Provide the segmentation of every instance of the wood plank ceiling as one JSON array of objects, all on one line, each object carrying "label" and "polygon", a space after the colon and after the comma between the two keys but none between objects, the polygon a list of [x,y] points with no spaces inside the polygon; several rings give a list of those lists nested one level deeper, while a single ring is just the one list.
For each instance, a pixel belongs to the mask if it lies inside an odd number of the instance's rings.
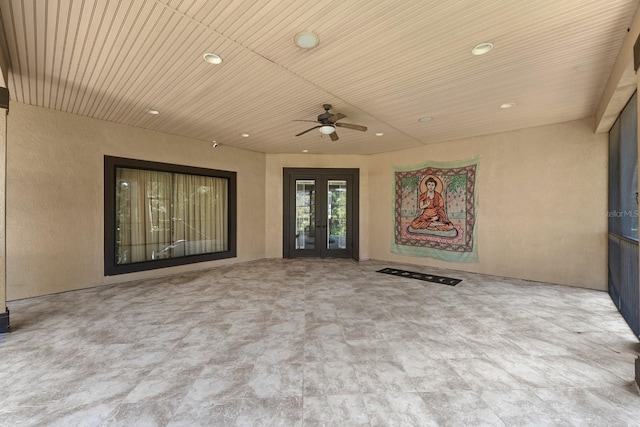
[{"label": "wood plank ceiling", "polygon": [[[0,46],[8,58],[8,88],[13,101],[210,142],[268,153],[372,154],[593,116],[623,40],[638,5],[638,0],[458,0],[440,1],[410,0],[271,0],[249,1],[219,0],[7,0],[0,2],[0,21],[5,44]],[[314,125],[293,120],[315,120],[325,102],[333,105],[333,111],[348,115],[341,121],[368,126],[367,132],[339,128],[340,141],[333,142],[315,130],[298,137],[293,136]],[[294,36],[305,29],[316,33],[321,41],[315,49],[301,49],[294,44]],[[471,55],[472,47],[483,42],[492,42],[496,48],[484,56]],[[208,51],[223,57],[222,65],[210,65],[202,59]],[[516,102],[514,109],[498,108],[505,102]],[[158,109],[159,115],[146,114],[148,108]],[[419,117],[432,117],[430,122],[418,122]]]}]

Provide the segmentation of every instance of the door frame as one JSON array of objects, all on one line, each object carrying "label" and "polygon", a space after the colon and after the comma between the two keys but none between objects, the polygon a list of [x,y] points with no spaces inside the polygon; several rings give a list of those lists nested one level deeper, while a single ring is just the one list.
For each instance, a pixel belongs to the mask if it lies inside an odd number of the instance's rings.
[{"label": "door frame", "polygon": [[283,168],[283,258],[293,258],[294,255],[291,250],[290,243],[291,235],[290,222],[295,215],[295,206],[290,204],[291,188],[290,184],[292,176],[299,177],[303,176],[314,179],[320,178],[330,178],[336,175],[346,175],[350,177],[352,187],[347,195],[348,224],[351,235],[351,258],[359,260],[359,168]]}]

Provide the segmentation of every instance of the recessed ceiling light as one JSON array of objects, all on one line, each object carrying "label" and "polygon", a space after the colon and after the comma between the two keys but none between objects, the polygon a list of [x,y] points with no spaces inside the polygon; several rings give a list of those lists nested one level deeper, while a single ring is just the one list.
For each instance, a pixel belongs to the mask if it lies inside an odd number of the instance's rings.
[{"label": "recessed ceiling light", "polygon": [[295,36],[295,42],[298,47],[306,49],[310,49],[316,47],[319,42],[319,38],[315,33],[307,31],[299,33]]},{"label": "recessed ceiling light", "polygon": [[511,108],[515,106],[517,104],[514,102],[507,102],[509,103],[504,103],[500,105],[500,108],[505,109]]},{"label": "recessed ceiling light", "polygon": [[493,49],[494,45],[493,44],[488,42],[484,42],[477,45],[472,49],[471,53],[474,55],[481,55],[485,54],[489,52]]},{"label": "recessed ceiling light", "polygon": [[379,132],[374,135],[378,136],[382,136],[385,134],[381,132]]},{"label": "recessed ceiling light", "polygon": [[417,120],[420,122],[428,122],[432,120],[432,117],[422,117]]},{"label": "recessed ceiling light", "polygon": [[239,135],[243,137],[246,138],[250,136],[248,133],[247,133],[243,133]]},{"label": "recessed ceiling light", "polygon": [[307,153],[309,151],[306,149],[301,151],[304,153]]},{"label": "recessed ceiling light", "polygon": [[150,109],[146,109],[146,113],[153,115],[158,115],[159,113],[159,111],[158,110],[149,108]]},{"label": "recessed ceiling light", "polygon": [[217,65],[222,63],[222,58],[216,54],[210,53],[206,53],[203,55],[203,59],[208,63]]}]

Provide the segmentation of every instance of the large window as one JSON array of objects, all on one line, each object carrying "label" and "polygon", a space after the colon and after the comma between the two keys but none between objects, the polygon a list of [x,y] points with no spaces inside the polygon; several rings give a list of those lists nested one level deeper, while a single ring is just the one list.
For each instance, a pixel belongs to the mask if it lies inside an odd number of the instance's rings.
[{"label": "large window", "polygon": [[111,275],[232,257],[236,256],[235,208],[236,174],[231,172],[105,156],[105,275]]}]

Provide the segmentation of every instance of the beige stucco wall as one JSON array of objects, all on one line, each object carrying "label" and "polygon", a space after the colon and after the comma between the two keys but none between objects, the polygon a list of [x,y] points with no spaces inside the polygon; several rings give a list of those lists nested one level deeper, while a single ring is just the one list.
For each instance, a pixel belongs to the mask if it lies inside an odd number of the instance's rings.
[{"label": "beige stucco wall", "polygon": [[[369,166],[369,191],[369,252],[371,258],[439,267],[605,290],[607,285],[606,265],[607,261],[607,182],[608,134],[593,134],[593,121],[589,119],[449,142],[413,149],[371,156]],[[478,242],[479,263],[450,263],[427,258],[400,256],[390,252],[392,239],[393,167],[419,165],[428,161],[450,161],[467,159],[481,155],[477,184],[479,193]]]},{"label": "beige stucco wall", "polygon": [[369,259],[369,195],[369,179],[368,156],[344,155],[340,156],[304,154],[300,155],[288,154],[274,154],[266,156],[266,178],[265,183],[266,203],[265,218],[266,216],[265,242],[267,258],[281,258],[283,254],[282,240],[283,216],[283,168],[356,168],[360,170],[359,179],[360,183],[359,192],[359,224],[360,228],[359,247],[359,259],[364,260]]},{"label": "beige stucco wall", "polygon": [[[224,146],[214,149],[209,142],[193,140],[12,102],[7,124],[8,131],[7,164],[7,296],[9,300],[148,277],[156,277],[195,269],[265,258],[264,235],[265,223],[262,215],[264,204],[265,155]],[[116,156],[224,170],[236,171],[238,191],[238,258],[108,277],[103,276],[103,155]]]},{"label": "beige stucco wall", "polygon": [[[223,146],[215,149],[208,143],[115,124],[21,104],[13,102],[7,125],[7,300],[156,276],[263,258],[280,258],[282,254],[282,168],[287,167],[332,168],[360,168],[360,260],[381,259],[601,289],[606,289],[607,134],[593,134],[591,119],[480,137],[371,156],[338,156],[298,154],[267,155]],[[103,157],[109,155],[227,170],[238,171],[238,258],[110,277],[103,277]],[[479,263],[448,263],[427,258],[399,256],[390,252],[392,236],[392,167],[418,165],[427,161],[451,161],[471,158],[481,156],[478,178],[480,200],[478,226]]]}]

